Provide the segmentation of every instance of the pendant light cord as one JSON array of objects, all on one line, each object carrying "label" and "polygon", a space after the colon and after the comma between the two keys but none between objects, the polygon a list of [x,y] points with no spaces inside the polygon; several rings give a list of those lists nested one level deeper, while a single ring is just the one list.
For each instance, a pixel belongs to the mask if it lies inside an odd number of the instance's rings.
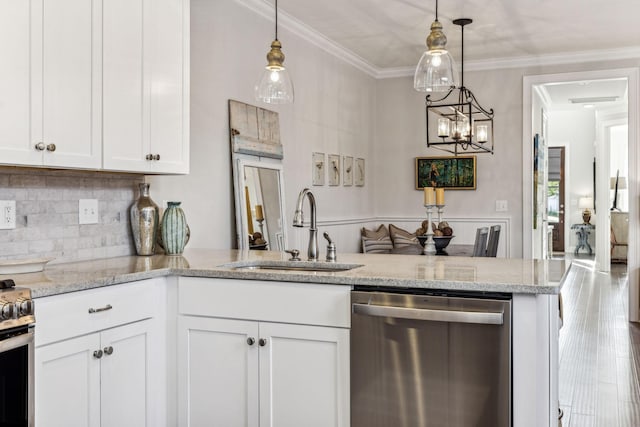
[{"label": "pendant light cord", "polygon": [[436,0],[435,17],[435,21],[438,21],[438,0]]},{"label": "pendant light cord", "polygon": [[461,28],[461,87],[464,88],[464,25],[462,25]]},{"label": "pendant light cord", "polygon": [[275,40],[278,40],[278,0],[275,0]]}]

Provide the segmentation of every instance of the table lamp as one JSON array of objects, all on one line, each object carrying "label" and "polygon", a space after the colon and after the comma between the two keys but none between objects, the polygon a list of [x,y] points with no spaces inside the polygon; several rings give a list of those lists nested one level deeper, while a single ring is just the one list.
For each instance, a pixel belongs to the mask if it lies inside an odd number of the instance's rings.
[{"label": "table lamp", "polygon": [[590,222],[591,217],[591,213],[590,209],[593,208],[593,197],[581,197],[578,202],[578,206],[580,209],[584,209],[582,213],[583,221],[585,224],[589,224]]}]

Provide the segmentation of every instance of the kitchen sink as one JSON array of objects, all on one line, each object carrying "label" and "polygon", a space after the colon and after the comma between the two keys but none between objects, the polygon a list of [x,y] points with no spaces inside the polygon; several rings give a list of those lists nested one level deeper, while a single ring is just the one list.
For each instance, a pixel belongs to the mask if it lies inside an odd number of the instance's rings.
[{"label": "kitchen sink", "polygon": [[301,261],[281,261],[257,260],[255,261],[242,261],[225,264],[220,266],[222,267],[240,270],[283,270],[294,271],[317,272],[342,272],[363,266],[360,264],[336,263],[321,262]]}]

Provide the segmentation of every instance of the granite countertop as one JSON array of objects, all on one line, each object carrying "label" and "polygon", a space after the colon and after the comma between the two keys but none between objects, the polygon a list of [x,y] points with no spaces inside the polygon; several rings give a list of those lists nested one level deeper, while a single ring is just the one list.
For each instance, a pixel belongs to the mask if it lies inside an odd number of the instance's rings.
[{"label": "granite countertop", "polygon": [[42,272],[0,276],[0,279],[13,278],[17,286],[30,287],[34,298],[42,297],[169,275],[329,284],[382,286],[393,287],[535,294],[558,294],[570,263],[558,260],[546,261],[494,258],[449,257],[439,256],[360,254],[338,254],[338,263],[359,264],[363,266],[346,271],[335,272],[235,269],[224,264],[232,263],[249,264],[256,261],[283,261],[289,258],[288,254],[269,251],[249,251],[190,249],[182,256],[130,256],[68,263],[48,264]]}]

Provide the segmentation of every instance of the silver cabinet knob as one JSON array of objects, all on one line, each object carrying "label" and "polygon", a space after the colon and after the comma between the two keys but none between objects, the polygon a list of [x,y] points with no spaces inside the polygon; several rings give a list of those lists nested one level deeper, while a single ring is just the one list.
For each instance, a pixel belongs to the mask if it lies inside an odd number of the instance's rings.
[{"label": "silver cabinet knob", "polygon": [[259,341],[259,346],[264,347],[267,343],[267,339],[264,338],[260,338]]},{"label": "silver cabinet knob", "polygon": [[102,358],[103,354],[103,351],[101,350],[96,350],[95,352],[94,350],[93,357],[97,359],[98,359]]},{"label": "silver cabinet knob", "polygon": [[159,161],[160,160],[160,156],[161,155],[157,154],[153,156],[153,160]]},{"label": "silver cabinet knob", "polygon": [[153,160],[153,155],[151,154],[147,154],[145,157],[145,159],[149,161]]},{"label": "silver cabinet knob", "polygon": [[113,347],[111,346],[109,346],[104,348],[104,354],[107,355],[111,355],[113,352]]},{"label": "silver cabinet knob", "polygon": [[46,145],[42,142],[37,142],[39,143],[35,144],[35,149],[38,151],[44,151],[46,147]]},{"label": "silver cabinet knob", "polygon": [[256,340],[252,337],[248,337],[250,338],[247,338],[247,344],[250,346],[254,345],[255,341]]},{"label": "silver cabinet knob", "polygon": [[52,143],[53,144],[48,144],[46,147],[47,151],[54,152],[56,149],[56,145]]}]

